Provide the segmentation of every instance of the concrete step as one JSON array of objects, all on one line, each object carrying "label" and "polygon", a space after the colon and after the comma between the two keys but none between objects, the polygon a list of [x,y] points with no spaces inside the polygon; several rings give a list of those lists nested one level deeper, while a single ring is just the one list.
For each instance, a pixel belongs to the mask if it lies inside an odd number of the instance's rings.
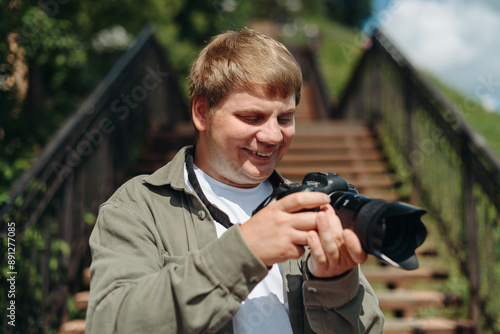
[{"label": "concrete step", "polygon": [[58,334],[85,334],[85,319],[76,319],[64,323],[60,326]]},{"label": "concrete step", "polygon": [[459,319],[457,320],[438,318],[428,318],[424,319],[418,318],[391,318],[386,320],[384,331],[385,334],[413,334],[417,333],[426,334],[469,334],[473,333],[472,323],[468,320],[463,320]]},{"label": "concrete step", "polygon": [[296,134],[292,142],[291,147],[298,148],[317,147],[325,149],[339,149],[343,148],[360,149],[358,148],[369,149],[378,148],[379,145],[375,138],[362,136],[358,137],[354,136],[348,137],[347,138],[338,136],[320,134],[303,135]]},{"label": "concrete step", "polygon": [[313,166],[284,166],[278,165],[277,169],[281,174],[286,175],[304,175],[310,172],[315,171],[333,172],[338,174],[353,175],[361,174],[365,175],[372,174],[385,174],[387,171],[387,167],[382,164],[378,164],[374,166],[343,166],[341,167],[334,164],[325,164],[320,168],[315,165]]},{"label": "concrete step", "polygon": [[339,122],[321,122],[315,123],[311,122],[304,125],[297,125],[296,135],[289,151],[277,167],[278,171],[286,178],[294,182],[301,183],[305,175],[310,172],[335,172],[355,186],[359,193],[369,197],[383,199],[389,201],[395,201],[400,199],[394,189],[395,184],[389,176],[388,167],[374,135],[369,129],[358,122],[349,123]]},{"label": "concrete step", "polygon": [[323,152],[299,152],[289,151],[284,157],[281,162],[282,163],[286,162],[289,163],[301,163],[306,162],[313,163],[326,161],[331,162],[353,161],[357,162],[362,161],[384,161],[385,159],[379,151],[373,150],[367,152],[362,154],[357,153],[347,149],[345,153],[330,153],[326,154]]},{"label": "concrete step", "polygon": [[377,267],[363,267],[362,271],[370,283],[383,283],[392,289],[403,288],[416,281],[421,281],[444,280],[448,278],[448,272],[441,270],[437,270],[426,268],[419,268],[411,271],[403,270],[389,266],[379,266]]},{"label": "concrete step", "polygon": [[403,289],[395,289],[397,290],[377,291],[376,294],[379,300],[379,305],[382,310],[391,310],[396,312],[403,317],[411,317],[415,316],[418,309],[424,307],[442,307],[455,306],[460,304],[461,300],[459,297],[447,294],[437,291],[414,291]]},{"label": "concrete step", "polygon": [[[73,320],[63,322],[59,329],[58,334],[85,334],[85,319],[71,319]],[[82,291],[74,295],[74,300],[75,308],[79,311],[85,312],[87,309],[89,298],[89,291]],[[90,286],[90,268],[84,268],[82,275],[82,280],[84,285],[88,287]]]},{"label": "concrete step", "polygon": [[377,174],[378,173],[388,172],[387,165],[382,161],[331,161],[326,160],[322,161],[318,161],[314,163],[311,163],[307,161],[297,162],[292,162],[286,161],[280,162],[277,168],[279,169],[288,168],[301,168],[303,169],[308,168],[312,171],[316,171],[333,172],[340,174],[339,170],[342,171],[346,171],[350,170],[354,168],[359,174],[364,173],[373,173],[374,170]]},{"label": "concrete step", "polygon": [[88,267],[84,269],[82,276],[83,280],[83,284],[88,287],[90,286],[90,268]]},{"label": "concrete step", "polygon": [[290,147],[289,152],[300,151],[300,150],[307,151],[313,150],[321,152],[326,152],[338,150],[346,150],[346,149],[362,151],[363,150],[371,150],[380,148],[378,142],[371,140],[360,141],[356,142],[336,141],[326,141],[322,140],[312,141],[300,141],[300,139],[294,139]]},{"label": "concrete step", "polygon": [[86,311],[87,309],[89,298],[89,291],[83,291],[76,293],[74,296],[74,300],[76,309],[80,311]]},{"label": "concrete step", "polygon": [[362,135],[369,136],[373,136],[373,132],[369,130],[363,122],[357,121],[341,121],[319,120],[321,121],[301,122],[296,122],[296,130],[297,134],[307,134],[324,133],[328,133],[339,136],[344,135],[353,135],[358,136]]}]

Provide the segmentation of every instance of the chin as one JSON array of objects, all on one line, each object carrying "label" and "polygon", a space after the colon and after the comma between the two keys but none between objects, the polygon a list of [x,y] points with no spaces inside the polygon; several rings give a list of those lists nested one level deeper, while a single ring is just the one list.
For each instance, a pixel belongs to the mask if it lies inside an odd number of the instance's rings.
[{"label": "chin", "polygon": [[249,183],[256,184],[256,185],[268,179],[271,175],[274,170],[274,169],[268,172],[262,173],[247,174],[248,176],[247,180],[249,180]]}]

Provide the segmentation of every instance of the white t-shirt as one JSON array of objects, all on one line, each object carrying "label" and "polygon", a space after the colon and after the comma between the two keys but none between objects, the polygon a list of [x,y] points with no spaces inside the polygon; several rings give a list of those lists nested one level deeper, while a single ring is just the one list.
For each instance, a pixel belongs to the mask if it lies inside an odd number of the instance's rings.
[{"label": "white t-shirt", "polygon": [[[287,297],[283,282],[281,264],[275,264],[264,279],[254,288],[243,302],[241,308],[233,318],[233,325],[235,333],[257,333],[261,334],[292,333],[289,314]],[[238,188],[227,185],[216,180],[206,174],[194,165],[195,173],[205,197],[214,205],[227,214],[233,224],[246,222],[251,216],[254,209],[268,196],[272,193],[273,189],[269,181],[263,182],[253,188]],[[225,227],[215,221],[218,238],[226,231]],[[187,185],[193,190],[188,180],[186,166],[184,176]]]}]

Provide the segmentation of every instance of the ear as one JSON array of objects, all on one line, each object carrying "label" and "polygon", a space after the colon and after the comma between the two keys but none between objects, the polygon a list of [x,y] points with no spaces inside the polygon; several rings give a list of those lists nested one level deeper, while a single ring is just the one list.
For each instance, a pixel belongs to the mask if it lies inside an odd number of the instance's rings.
[{"label": "ear", "polygon": [[197,130],[201,132],[207,129],[208,125],[208,120],[209,114],[208,102],[206,98],[201,96],[194,96],[192,103],[192,116],[193,122]]}]

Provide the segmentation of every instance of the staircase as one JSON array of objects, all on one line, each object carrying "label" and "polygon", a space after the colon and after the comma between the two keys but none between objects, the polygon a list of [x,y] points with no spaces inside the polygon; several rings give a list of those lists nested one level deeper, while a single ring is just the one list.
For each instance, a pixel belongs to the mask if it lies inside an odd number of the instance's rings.
[{"label": "staircase", "polygon": [[[305,121],[296,127],[296,134],[289,151],[276,169],[285,177],[300,184],[305,174],[320,171],[336,173],[355,186],[359,193],[366,196],[391,201],[403,200],[399,198],[396,186],[375,135],[365,126],[358,122],[338,121],[334,122],[324,121]],[[439,288],[448,275],[440,264],[439,254],[434,251],[432,236],[429,236],[426,241],[417,251],[421,265],[418,270],[408,271],[380,264],[373,256],[361,267],[363,272],[374,288],[382,310],[386,316],[385,333],[391,334],[402,333],[471,333],[471,324],[467,321],[438,318],[420,317],[420,311],[432,308],[438,309],[449,308],[459,305],[461,301],[459,297],[442,293]]]}]

